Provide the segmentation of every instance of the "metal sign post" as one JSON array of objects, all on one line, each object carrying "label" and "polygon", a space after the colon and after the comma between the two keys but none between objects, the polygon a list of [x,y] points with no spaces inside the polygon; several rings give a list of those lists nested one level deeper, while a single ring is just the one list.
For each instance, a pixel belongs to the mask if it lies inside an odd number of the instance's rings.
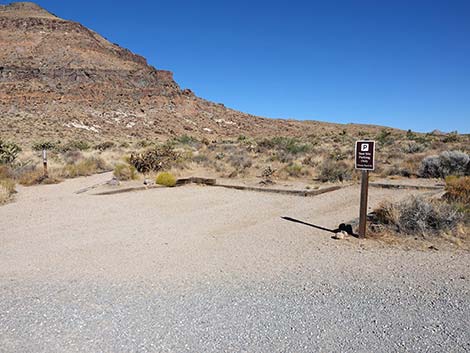
[{"label": "metal sign post", "polygon": [[368,187],[369,171],[375,169],[375,141],[365,140],[363,141],[356,141],[355,150],[355,168],[361,171],[361,191],[360,204],[359,227],[359,237],[364,238],[366,234],[367,211],[368,193]]},{"label": "metal sign post", "polygon": [[45,177],[47,178],[48,177],[47,162],[47,150],[44,148],[42,152],[43,160],[44,176]]}]

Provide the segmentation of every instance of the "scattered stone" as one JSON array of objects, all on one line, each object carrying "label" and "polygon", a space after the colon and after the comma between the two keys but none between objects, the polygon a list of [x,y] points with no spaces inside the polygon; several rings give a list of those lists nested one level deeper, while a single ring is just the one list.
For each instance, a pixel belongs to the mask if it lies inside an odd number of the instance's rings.
[{"label": "scattered stone", "polygon": [[347,235],[348,237],[348,233],[345,231],[340,231],[336,233],[334,233],[336,234],[332,236],[332,239],[339,240],[344,239]]},{"label": "scattered stone", "polygon": [[153,185],[155,184],[153,180],[146,178],[143,183],[145,185]]},{"label": "scattered stone", "polygon": [[116,186],[120,185],[120,181],[115,177],[114,177],[105,184],[112,186]]}]

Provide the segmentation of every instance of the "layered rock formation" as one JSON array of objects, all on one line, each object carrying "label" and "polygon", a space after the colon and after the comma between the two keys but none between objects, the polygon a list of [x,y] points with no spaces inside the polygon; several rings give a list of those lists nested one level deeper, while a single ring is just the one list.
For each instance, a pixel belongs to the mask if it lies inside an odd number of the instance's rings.
[{"label": "layered rock formation", "polygon": [[57,139],[80,138],[99,140],[111,139],[156,138],[183,134],[212,137],[247,135],[297,135],[334,128],[334,124],[265,119],[235,111],[197,97],[188,89],[182,90],[174,80],[171,72],[156,69],[148,64],[144,58],[106,40],[98,34],[78,23],[61,19],[32,3],[15,3],[0,6],[0,137],[17,139]]}]

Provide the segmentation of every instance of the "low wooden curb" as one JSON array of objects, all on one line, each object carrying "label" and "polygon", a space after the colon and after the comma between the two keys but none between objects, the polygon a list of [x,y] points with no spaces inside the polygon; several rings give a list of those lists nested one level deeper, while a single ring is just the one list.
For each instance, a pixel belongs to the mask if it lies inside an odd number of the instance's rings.
[{"label": "low wooden curb", "polygon": [[221,184],[215,184],[214,186],[234,189],[239,190],[251,191],[262,192],[266,192],[282,194],[307,197],[308,196],[314,196],[329,192],[335,191],[340,189],[345,186],[334,186],[321,189],[304,191],[305,190],[292,190],[278,189],[266,188],[243,186],[239,185]]},{"label": "low wooden curb", "polygon": [[100,192],[91,195],[110,195],[124,193],[128,192],[141,191],[151,189],[159,188],[163,188],[165,186],[157,185],[150,185],[146,186],[132,187],[127,188],[114,190]]},{"label": "low wooden curb", "polygon": [[177,180],[176,185],[177,186],[179,186],[194,183],[196,184],[211,185],[211,186],[216,185],[216,179],[210,178],[192,177],[188,177],[190,178],[182,178]]},{"label": "low wooden curb", "polygon": [[427,190],[443,190],[445,186],[426,186],[403,184],[397,184],[377,183],[370,183],[368,184],[372,187],[382,188],[395,189],[406,189]]},{"label": "low wooden curb", "polygon": [[[306,197],[319,195],[325,193],[335,191],[350,185],[333,186],[315,190],[292,190],[278,189],[255,187],[239,185],[221,184],[217,184],[215,179],[209,178],[191,177],[189,178],[182,178],[177,180],[176,186],[181,186],[194,183],[196,184],[220,187],[239,190],[248,191],[264,192],[273,193]],[[121,189],[105,191],[92,194],[93,195],[111,195],[137,191],[141,191],[158,188],[162,188],[165,186],[157,185],[149,185],[147,186],[130,187]]]}]

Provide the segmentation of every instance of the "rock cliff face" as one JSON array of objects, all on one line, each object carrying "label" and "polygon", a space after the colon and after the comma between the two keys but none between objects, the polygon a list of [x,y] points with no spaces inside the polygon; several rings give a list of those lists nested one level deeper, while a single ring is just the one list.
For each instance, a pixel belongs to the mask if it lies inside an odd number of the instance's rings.
[{"label": "rock cliff face", "polygon": [[188,89],[182,90],[173,79],[172,73],[149,66],[144,58],[106,40],[98,34],[78,23],[61,19],[32,3],[15,3],[0,6],[0,137],[18,140],[83,138],[97,140],[143,138],[156,138],[184,134],[210,137],[237,136],[241,134],[260,136],[275,135],[301,135],[325,129],[335,128],[333,124],[265,119],[235,111],[197,97]]}]

